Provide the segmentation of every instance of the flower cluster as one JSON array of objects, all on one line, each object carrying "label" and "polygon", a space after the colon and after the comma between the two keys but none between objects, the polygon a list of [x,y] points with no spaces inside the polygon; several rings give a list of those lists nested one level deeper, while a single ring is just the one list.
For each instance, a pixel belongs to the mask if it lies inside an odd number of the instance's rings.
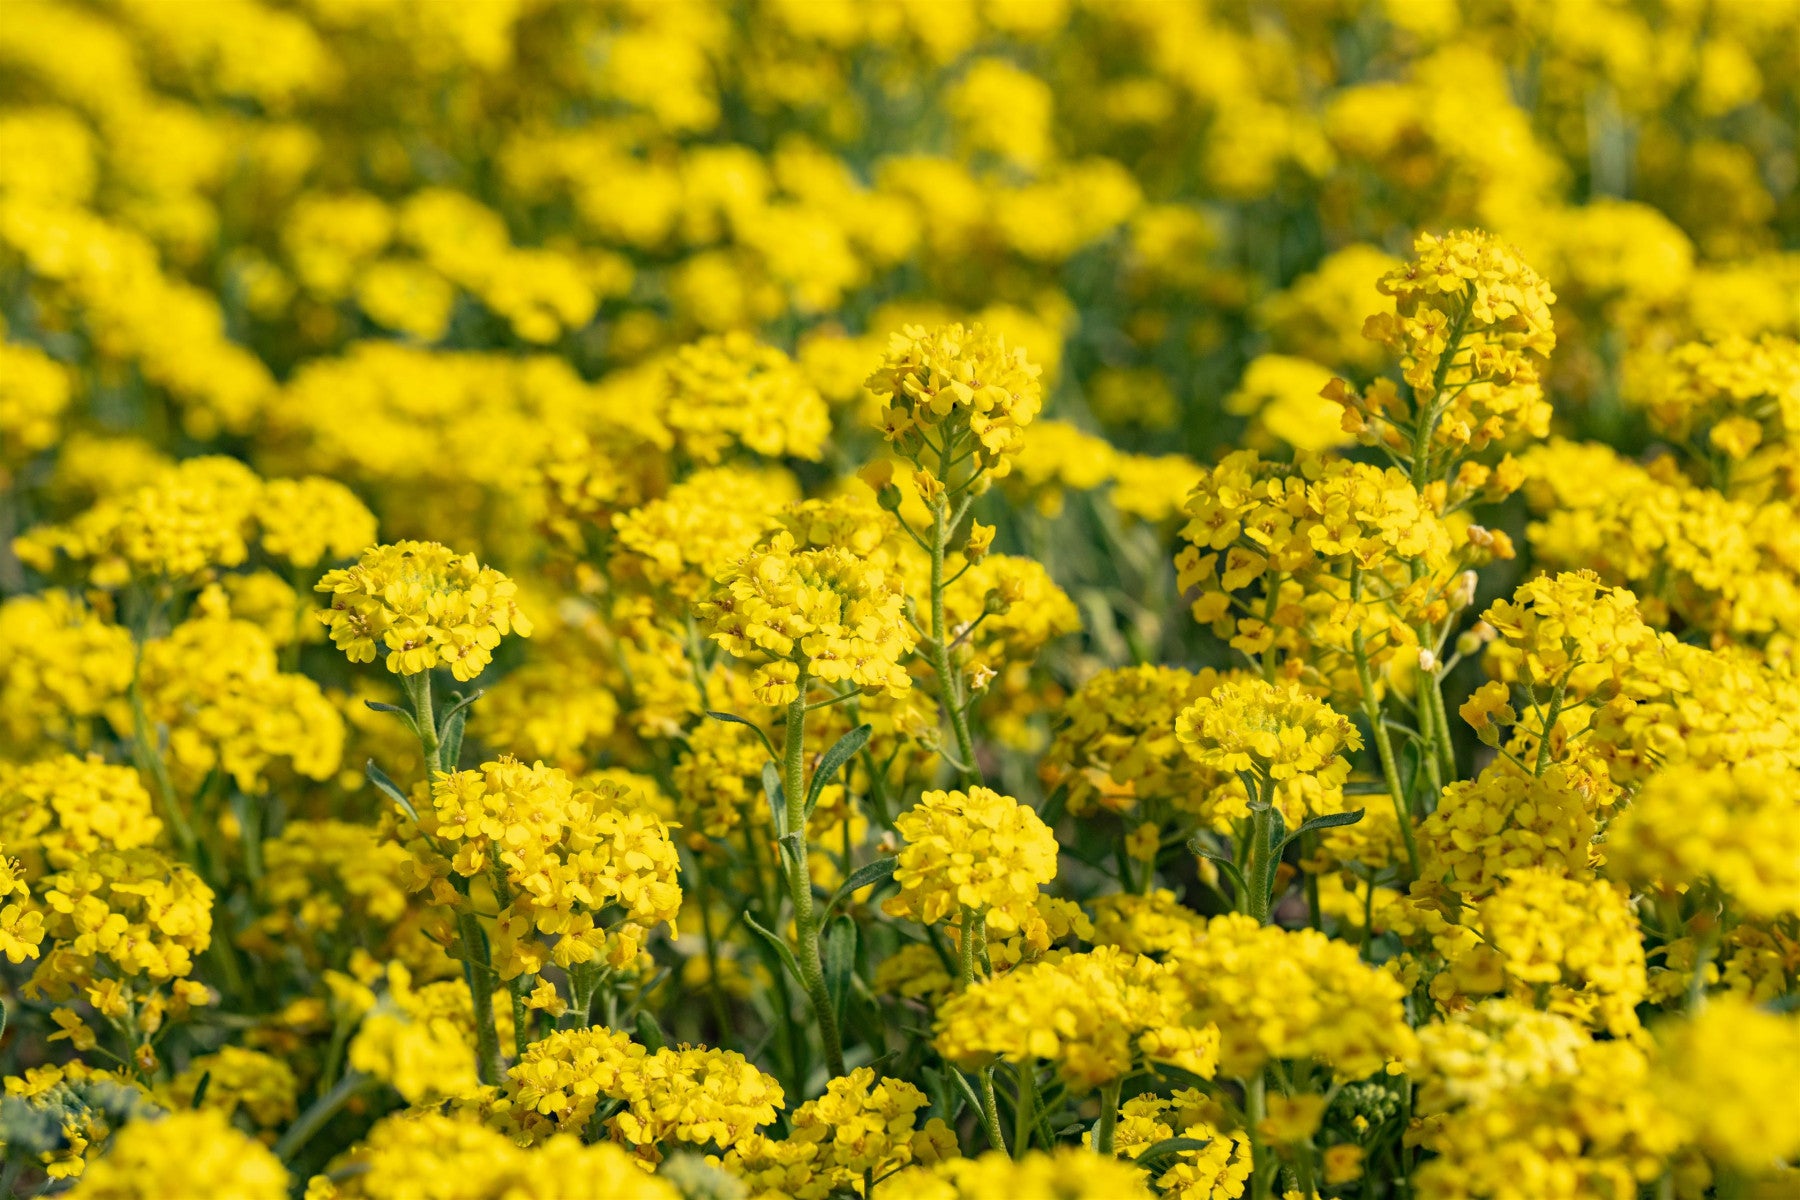
[{"label": "flower cluster", "polygon": [[1213,1026],[1185,1027],[1186,998],[1172,970],[1148,958],[1108,947],[1102,948],[1027,965],[975,985],[946,1001],[939,1009],[935,1044],[947,1060],[969,1071],[999,1059],[1028,1067],[1040,1060],[1054,1064],[1060,1077],[1074,1090],[1084,1091],[1123,1079],[1144,1061],[1166,1062],[1206,1079],[1217,1067],[1219,1032]]},{"label": "flower cluster", "polygon": [[1008,346],[1005,336],[980,325],[951,324],[929,329],[911,324],[893,336],[882,362],[864,385],[886,403],[881,414],[881,428],[902,453],[917,460],[929,450],[937,457],[926,464],[943,475],[955,460],[957,443],[966,436],[972,439],[966,452],[978,468],[1005,475],[1041,405],[1040,368],[1029,361],[1021,347]]},{"label": "flower cluster", "polygon": [[634,958],[640,938],[657,924],[675,922],[681,906],[677,856],[663,820],[615,783],[579,789],[562,770],[503,758],[473,770],[442,774],[432,784],[430,810],[419,815],[418,836],[408,844],[413,853],[411,887],[426,890],[434,903],[466,907],[466,882],[460,891],[451,881],[493,878],[502,910],[495,933],[496,966],[504,980],[541,971],[547,958],[541,938],[555,938],[548,955],[564,968],[607,955],[617,967]]},{"label": "flower cluster", "polygon": [[473,679],[489,664],[493,650],[507,633],[529,638],[533,627],[516,602],[516,585],[502,573],[478,563],[473,554],[458,555],[438,543],[408,541],[367,549],[354,566],[327,572],[314,589],[330,596],[330,608],[318,614],[334,642],[354,662],[373,662],[378,650],[385,652],[385,667],[397,675],[417,675],[443,663],[458,680]]},{"label": "flower cluster", "polygon": [[901,891],[883,904],[887,913],[932,925],[970,912],[984,917],[989,928],[1001,934],[1011,933],[1035,917],[1039,888],[1056,877],[1058,846],[1054,835],[1034,811],[1014,799],[982,786],[967,791],[927,791],[894,825],[904,843],[894,875]]},{"label": "flower cluster", "polygon": [[1340,782],[1349,772],[1347,753],[1361,748],[1361,735],[1350,721],[1295,684],[1275,684],[1253,678],[1223,683],[1179,713],[1175,725],[1177,737],[1197,763],[1223,773],[1251,772],[1262,779],[1281,781],[1308,774]]},{"label": "flower cluster", "polygon": [[769,660],[752,675],[752,689],[762,703],[781,707],[803,697],[798,681],[804,676],[828,685],[847,684],[859,690],[900,693],[912,683],[900,662],[911,652],[915,640],[903,617],[903,595],[879,566],[842,549],[801,550],[785,531],[728,568],[719,578],[720,590],[695,606],[695,614],[718,644],[737,657]]}]

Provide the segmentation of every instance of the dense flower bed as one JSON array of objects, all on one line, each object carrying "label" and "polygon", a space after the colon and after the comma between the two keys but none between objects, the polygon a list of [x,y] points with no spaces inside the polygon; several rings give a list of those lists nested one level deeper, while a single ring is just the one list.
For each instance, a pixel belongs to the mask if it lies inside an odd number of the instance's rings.
[{"label": "dense flower bed", "polygon": [[0,1191],[144,1200],[764,1200],[1780,1197],[1800,1192],[1800,258],[1800,11],[1791,0],[718,0],[11,0],[0,8],[0,506]]}]

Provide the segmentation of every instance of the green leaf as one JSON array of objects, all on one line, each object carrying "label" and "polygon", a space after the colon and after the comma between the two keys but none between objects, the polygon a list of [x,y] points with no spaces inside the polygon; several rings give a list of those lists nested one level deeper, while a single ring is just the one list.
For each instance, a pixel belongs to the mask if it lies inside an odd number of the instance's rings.
[{"label": "green leaf", "polygon": [[203,1103],[211,1082],[211,1071],[204,1072],[196,1085],[189,1107],[193,1109],[199,1109]]},{"label": "green leaf", "polygon": [[887,857],[876,860],[853,871],[829,901],[824,911],[824,917],[829,918],[832,912],[861,888],[876,884],[892,877],[898,865],[896,857]]},{"label": "green leaf", "polygon": [[661,1027],[654,1015],[645,1010],[640,1010],[636,1017],[636,1030],[639,1041],[647,1048],[653,1052],[666,1048],[667,1040]]},{"label": "green leaf", "polygon": [[1205,1149],[1212,1140],[1184,1137],[1172,1137],[1153,1144],[1142,1151],[1135,1161],[1138,1166],[1146,1170],[1153,1176],[1167,1169],[1181,1153]]},{"label": "green leaf", "polygon": [[476,689],[466,697],[459,697],[456,703],[446,710],[439,719],[439,725],[440,731],[447,729],[452,718],[465,710],[476,701],[486,694],[484,689]]},{"label": "green leaf", "polygon": [[960,1070],[951,1067],[946,1073],[957,1086],[970,1110],[977,1113],[982,1112],[982,1103],[974,1089]]},{"label": "green leaf", "polygon": [[827,990],[840,1026],[843,1022],[845,1009],[855,971],[857,948],[857,927],[855,921],[847,915],[840,915],[829,923],[824,941],[823,965]]},{"label": "green leaf", "polygon": [[1365,814],[1365,810],[1359,809],[1341,813],[1325,815],[1309,819],[1280,841],[1276,850],[1276,857],[1280,855],[1287,845],[1306,833],[1328,828],[1349,826],[1361,821]]},{"label": "green leaf", "polygon": [[1227,873],[1240,893],[1247,889],[1244,878],[1236,864],[1229,859],[1210,850],[1200,839],[1200,835],[1197,834],[1186,843],[1189,851],[1198,857],[1212,861]]},{"label": "green leaf", "polygon": [[1057,786],[1046,799],[1039,814],[1041,819],[1045,825],[1053,827],[1059,822],[1064,813],[1070,788],[1066,781]]},{"label": "green leaf", "polygon": [[872,726],[864,723],[849,731],[840,738],[826,751],[814,773],[806,795],[805,814],[810,817],[823,789],[846,763],[867,744],[872,733]]},{"label": "green leaf", "polygon": [[744,919],[747,925],[773,948],[784,965],[796,981],[804,985],[797,962],[790,947],[777,935],[764,927],[746,913]]},{"label": "green leaf", "polygon": [[705,710],[705,716],[726,723],[744,725],[756,733],[772,760],[779,757],[768,737],[761,727],[750,721],[734,714],[710,710]]},{"label": "green leaf", "polygon": [[404,793],[371,758],[365,765],[365,774],[369,781],[396,803],[411,821],[418,822],[418,816],[413,806]]},{"label": "green leaf", "polygon": [[468,709],[460,704],[444,721],[440,738],[439,759],[446,771],[455,771],[459,769],[460,757],[465,725]]},{"label": "green leaf", "polygon": [[806,847],[802,836],[798,831],[784,835],[779,839],[778,844],[786,872],[792,877],[804,859]]},{"label": "green leaf", "polygon": [[418,725],[413,714],[405,708],[388,703],[369,700],[364,700],[365,706],[373,711],[395,715],[402,719],[417,737],[419,733]]},{"label": "green leaf", "polygon": [[762,776],[763,791],[770,807],[776,832],[778,838],[786,837],[787,833],[785,789],[780,778],[780,774],[773,762],[767,762],[763,765]]}]

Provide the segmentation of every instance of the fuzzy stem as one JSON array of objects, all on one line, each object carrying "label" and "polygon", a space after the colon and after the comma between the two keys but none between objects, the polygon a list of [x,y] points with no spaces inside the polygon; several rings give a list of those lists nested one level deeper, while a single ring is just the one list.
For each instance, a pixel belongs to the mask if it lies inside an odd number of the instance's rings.
[{"label": "fuzzy stem", "polygon": [[846,1073],[835,1009],[825,982],[818,941],[818,929],[807,858],[806,821],[806,781],[803,740],[808,676],[805,665],[801,666],[797,681],[797,697],[788,705],[783,758],[787,839],[797,839],[797,844],[784,844],[790,896],[794,908],[796,956],[820,1032],[830,1076],[836,1078]]},{"label": "fuzzy stem", "polygon": [[1102,1087],[1100,1094],[1101,1109],[1093,1143],[1096,1152],[1107,1157],[1114,1156],[1114,1137],[1123,1080],[1116,1080]]},{"label": "fuzzy stem", "polygon": [[289,1161],[348,1101],[371,1082],[371,1078],[351,1069],[329,1091],[319,1097],[287,1129],[273,1148],[275,1155],[285,1163]]},{"label": "fuzzy stem", "polygon": [[[960,672],[954,669],[948,638],[945,599],[945,564],[946,548],[955,531],[947,497],[939,497],[933,506],[930,590],[931,618],[931,642],[929,650],[932,666],[938,677],[942,708],[949,719],[958,749],[960,782],[967,787],[981,782],[967,715]],[[940,476],[948,474],[952,441],[948,436],[940,461]]]},{"label": "fuzzy stem", "polygon": [[1260,780],[1262,795],[1251,804],[1249,844],[1246,856],[1244,911],[1265,926],[1271,923],[1273,881],[1276,867],[1273,842],[1274,822],[1274,781],[1270,779]]}]

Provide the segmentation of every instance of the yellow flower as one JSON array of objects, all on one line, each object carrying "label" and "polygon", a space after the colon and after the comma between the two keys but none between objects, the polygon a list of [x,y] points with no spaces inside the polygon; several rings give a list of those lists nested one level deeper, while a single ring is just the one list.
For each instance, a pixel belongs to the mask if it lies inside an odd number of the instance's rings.
[{"label": "yellow flower", "polygon": [[472,554],[459,556],[438,543],[405,541],[369,548],[352,567],[327,572],[314,589],[331,595],[331,607],[317,615],[329,627],[333,641],[354,662],[372,662],[379,647],[386,651],[386,668],[393,673],[412,676],[446,663],[457,680],[471,680],[491,662],[491,652],[507,633],[529,638],[532,627],[515,600],[516,584],[495,569],[480,565]]},{"label": "yellow flower", "polygon": [[[1008,347],[1004,338],[981,327],[952,324],[929,329],[911,324],[892,336],[883,364],[867,379],[866,387],[885,402],[880,421],[887,437],[908,457],[919,458],[930,445],[944,447],[970,435],[975,464],[997,476],[1006,474],[1023,441],[1023,429],[1035,418],[1042,402],[1038,367],[1028,361],[1022,349]],[[943,463],[928,459],[926,465],[938,472],[949,463],[947,454]]]},{"label": "yellow flower", "polygon": [[287,1171],[273,1153],[260,1143],[231,1127],[223,1113],[207,1109],[133,1121],[113,1137],[110,1152],[86,1168],[78,1188],[81,1196],[95,1200],[154,1200],[176,1194],[208,1195],[243,1200],[286,1200],[289,1181]]},{"label": "yellow flower", "polygon": [[1222,772],[1252,772],[1276,782],[1305,774],[1336,782],[1348,775],[1349,763],[1344,754],[1361,748],[1361,735],[1350,721],[1294,684],[1271,684],[1256,677],[1223,683],[1181,712],[1176,721],[1176,735],[1198,763]]},{"label": "yellow flower", "polygon": [[1058,847],[1054,835],[1031,808],[982,786],[966,791],[928,791],[896,821],[896,829],[904,843],[894,877],[901,891],[884,902],[884,912],[930,924],[953,918],[966,909],[985,916],[989,929],[1003,935],[1014,932],[1035,913],[1039,888],[1056,876]]},{"label": "yellow flower", "polygon": [[904,613],[904,598],[893,578],[877,564],[840,549],[797,550],[793,535],[784,531],[737,562],[719,577],[719,589],[695,606],[695,614],[718,644],[735,656],[764,662],[752,677],[754,694],[765,704],[781,707],[802,697],[796,682],[801,672],[824,684],[847,684],[866,692],[904,693],[912,683],[901,663],[916,643]]}]

